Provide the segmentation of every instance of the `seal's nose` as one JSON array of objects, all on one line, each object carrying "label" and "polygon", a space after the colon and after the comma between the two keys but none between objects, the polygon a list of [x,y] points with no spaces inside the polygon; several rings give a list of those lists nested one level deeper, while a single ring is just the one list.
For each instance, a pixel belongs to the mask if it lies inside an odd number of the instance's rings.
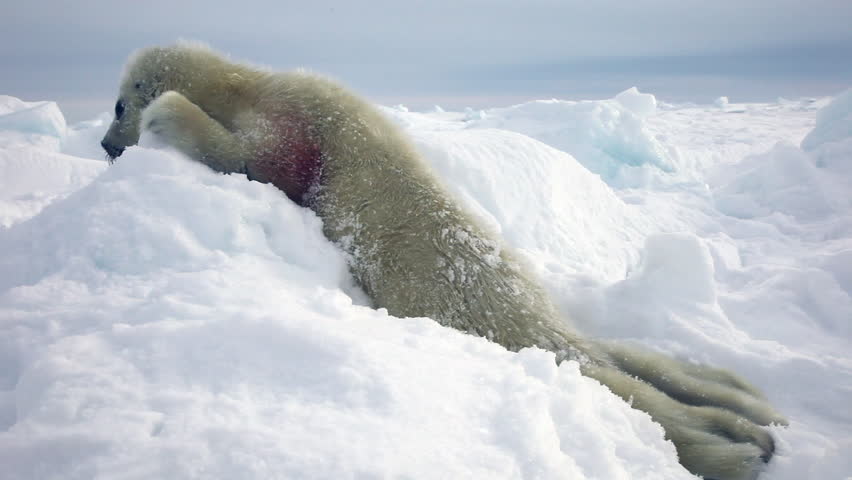
[{"label": "seal's nose", "polygon": [[112,145],[108,143],[105,140],[101,142],[101,147],[105,150],[111,161],[113,160],[122,154],[124,150],[124,148],[117,147]]}]

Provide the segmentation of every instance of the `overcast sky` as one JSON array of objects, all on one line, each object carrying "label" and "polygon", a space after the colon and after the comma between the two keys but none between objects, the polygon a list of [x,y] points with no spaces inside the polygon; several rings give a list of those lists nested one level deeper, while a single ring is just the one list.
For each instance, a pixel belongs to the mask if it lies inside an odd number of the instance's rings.
[{"label": "overcast sky", "polygon": [[422,108],[436,104],[450,107],[502,105],[533,98],[605,98],[634,85],[663,99],[709,102],[722,94],[734,101],[758,101],[786,97],[830,95],[852,84],[852,0],[623,0],[352,0],[252,1],[110,0],[0,0],[0,92],[30,100],[57,99],[69,118],[79,120],[111,108],[121,68],[129,53],[142,46],[171,43],[180,38],[200,40],[237,58],[280,69],[307,67],[333,76],[376,101]]}]

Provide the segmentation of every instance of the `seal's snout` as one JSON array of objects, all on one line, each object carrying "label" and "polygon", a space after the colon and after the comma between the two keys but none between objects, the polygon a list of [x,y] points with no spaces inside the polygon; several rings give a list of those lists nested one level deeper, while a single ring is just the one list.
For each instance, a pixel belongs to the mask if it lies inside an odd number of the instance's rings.
[{"label": "seal's snout", "polygon": [[124,149],[123,147],[117,147],[105,141],[100,142],[102,147],[105,150],[111,162],[112,161],[123,153]]}]

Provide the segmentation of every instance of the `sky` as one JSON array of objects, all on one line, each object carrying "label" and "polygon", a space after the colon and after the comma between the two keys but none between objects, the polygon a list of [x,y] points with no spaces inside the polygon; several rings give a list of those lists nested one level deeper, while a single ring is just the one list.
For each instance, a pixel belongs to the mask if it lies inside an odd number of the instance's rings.
[{"label": "sky", "polygon": [[111,109],[124,60],[137,48],[184,39],[199,40],[238,59],[276,69],[309,68],[337,79],[377,102],[420,109],[438,105],[448,108],[506,105],[536,98],[607,98],[634,85],[665,100],[709,103],[722,94],[736,102],[832,95],[852,85],[852,0],[718,0],[713,2],[686,0],[577,1],[569,0],[426,0],[194,1],[0,0],[0,93],[30,100],[57,100],[70,120],[81,120]]}]

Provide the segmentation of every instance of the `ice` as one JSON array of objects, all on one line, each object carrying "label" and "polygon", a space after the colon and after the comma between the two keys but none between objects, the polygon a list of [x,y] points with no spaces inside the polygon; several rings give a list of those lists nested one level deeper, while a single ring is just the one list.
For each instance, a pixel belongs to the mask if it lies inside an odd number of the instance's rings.
[{"label": "ice", "polygon": [[653,94],[640,93],[636,86],[631,88],[620,93],[615,96],[615,100],[638,116],[643,118],[652,115],[656,112],[657,101]]},{"label": "ice", "polygon": [[647,118],[653,115],[656,110],[655,96],[641,93],[634,87],[619,94],[615,99],[603,101],[575,101],[552,100],[536,101],[505,108],[490,109],[475,115],[467,113],[468,128],[496,128],[518,132],[573,155],[585,168],[598,175],[609,185],[617,188],[630,187],[646,187],[650,185],[684,180],[688,182],[690,172],[682,171],[679,153],[673,146],[666,146],[649,133],[646,127]]},{"label": "ice", "polygon": [[802,150],[811,151],[827,143],[848,140],[852,137],[852,87],[836,97],[832,102],[819,110],[816,117],[816,126],[801,143]]},{"label": "ice", "polygon": [[24,102],[17,98],[4,95],[0,95],[0,130],[11,130],[28,133],[39,134],[61,137],[65,134],[66,126],[65,119],[55,102]]},{"label": "ice", "polygon": [[[852,90],[847,90],[816,113],[816,127],[801,141],[801,148],[786,141],[781,141],[767,152],[748,156],[733,167],[719,167],[710,178],[718,209],[726,214],[741,218],[751,218],[775,215],[789,215],[804,223],[821,220],[833,214],[849,214],[852,201],[847,193],[852,185],[852,168],[849,161],[852,156]],[[828,234],[845,236],[848,231],[843,225],[840,232]]]},{"label": "ice", "polygon": [[[248,181],[243,175],[219,175],[172,152],[132,146],[109,168],[97,144],[111,116],[60,128],[52,104],[0,97],[0,112],[8,123],[0,132],[0,463],[3,478],[454,478],[688,479],[662,429],[567,362],[557,367],[550,353],[533,348],[513,354],[487,341],[444,328],[429,319],[400,319],[372,307],[350,278],[343,253],[323,238],[320,219],[270,186]],[[612,99],[593,101],[547,100],[485,110],[416,112],[397,107],[381,110],[401,125],[452,194],[524,259],[571,322],[589,336],[637,342],[682,359],[730,368],[757,385],[792,424],[772,430],[779,448],[760,480],[846,478],[850,473],[852,370],[852,215],[847,93],[834,99],[727,105],[672,105],[631,88]]]}]

